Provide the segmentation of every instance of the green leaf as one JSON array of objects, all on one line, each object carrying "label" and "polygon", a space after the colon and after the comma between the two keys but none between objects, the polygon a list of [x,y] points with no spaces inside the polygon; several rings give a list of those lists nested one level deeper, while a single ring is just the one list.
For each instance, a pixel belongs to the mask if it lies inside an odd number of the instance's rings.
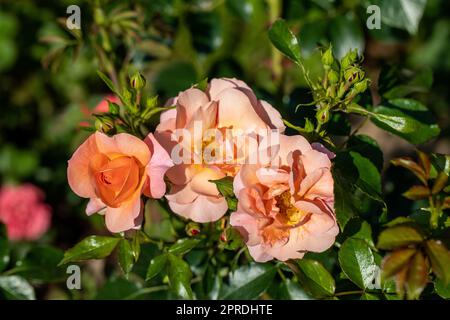
[{"label": "green leaf", "polygon": [[428,240],[425,245],[426,251],[428,256],[430,260],[433,271],[446,285],[450,283],[450,252],[444,245],[441,241],[432,240]]},{"label": "green leaf", "polygon": [[134,254],[131,243],[126,239],[121,239],[118,246],[118,256],[119,264],[121,268],[125,275],[126,275],[130,272],[133,267],[134,263]]},{"label": "green leaf", "polygon": [[104,286],[99,289],[97,295],[95,296],[95,300],[123,300],[133,296],[137,292],[141,289],[141,286],[138,284],[129,280],[120,277],[118,278],[114,278],[107,281]]},{"label": "green leaf", "polygon": [[193,299],[193,293],[191,287],[190,282],[192,278],[192,274],[189,265],[181,258],[177,256],[172,254],[167,254],[169,264],[168,275],[171,289],[179,298],[184,299]]},{"label": "green leaf", "polygon": [[90,236],[84,239],[73,247],[65,252],[64,257],[59,264],[60,265],[65,264],[69,262],[73,262],[92,259],[101,259],[106,257],[111,254],[111,253],[120,241],[120,238],[115,237],[99,236]]},{"label": "green leaf", "polygon": [[376,140],[369,136],[365,135],[355,135],[350,137],[347,143],[347,148],[349,151],[353,151],[358,153],[373,163],[380,172],[383,167],[383,153]]},{"label": "green leaf", "polygon": [[399,0],[393,1],[373,0],[369,2],[372,5],[377,5],[380,7],[381,15],[381,21],[386,25],[406,30],[413,35],[417,33],[420,21],[422,17],[426,4],[427,0]]},{"label": "green leaf", "polygon": [[380,299],[377,295],[365,292],[365,293],[362,294],[360,299],[363,300],[380,300]]},{"label": "green leaf", "polygon": [[440,279],[435,279],[434,284],[435,290],[438,295],[445,299],[450,299],[450,284],[449,282],[446,286],[445,283]]},{"label": "green leaf", "polygon": [[190,251],[199,244],[201,240],[200,239],[190,238],[185,238],[183,239],[179,239],[176,243],[169,247],[168,252],[177,255],[183,255]]},{"label": "green leaf", "polygon": [[303,288],[307,290],[311,295],[317,298],[321,298],[331,296],[335,293],[335,282],[333,278],[328,271],[324,268],[322,264],[314,260],[306,259],[302,259],[297,262],[300,269],[300,273],[298,274],[299,280]]},{"label": "green leaf", "polygon": [[256,299],[268,289],[276,273],[276,267],[271,264],[262,264],[252,263],[248,265],[242,266],[230,273],[229,280],[229,285],[223,285],[219,294],[219,299],[230,300],[245,300]]},{"label": "green leaf", "polygon": [[350,237],[358,239],[364,240],[369,246],[374,247],[374,243],[372,237],[372,230],[370,224],[366,221],[359,218],[352,218],[347,224],[344,231],[344,236]]},{"label": "green leaf", "polygon": [[297,38],[287,26],[286,21],[279,19],[274,22],[268,32],[269,39],[275,47],[285,55],[296,63],[300,63],[301,57],[300,45]]},{"label": "green leaf", "polygon": [[160,273],[166,266],[168,258],[167,259],[167,254],[162,254],[152,259],[149,264],[146,276],[146,281],[150,280]]},{"label": "green leaf", "polygon": [[428,92],[432,85],[433,81],[433,73],[431,69],[426,69],[412,76],[408,70],[402,70],[397,66],[392,67],[386,67],[382,68],[378,82],[379,84],[379,92],[384,98],[388,99],[403,98],[412,94],[413,93],[424,93]]},{"label": "green leaf", "polygon": [[0,289],[5,295],[7,299],[14,300],[35,300],[35,295],[33,287],[23,278],[18,276],[0,276]]},{"label": "green leaf", "polygon": [[340,266],[347,277],[362,289],[365,289],[371,286],[376,275],[377,267],[374,256],[368,245],[364,240],[353,238],[348,238],[341,246],[338,255]]},{"label": "green leaf", "polygon": [[278,290],[278,295],[279,293],[278,299],[285,300],[310,300],[313,298],[307,294],[298,284],[293,281],[289,279],[287,279],[281,283]]},{"label": "green leaf", "polygon": [[222,196],[224,196],[227,202],[228,208],[231,211],[236,211],[237,209],[237,200],[234,194],[233,187],[233,178],[231,177],[224,177],[224,178],[216,180],[208,180],[211,182],[215,184],[218,190]]},{"label": "green leaf", "polygon": [[372,122],[379,127],[404,139],[414,144],[422,144],[438,136],[440,132],[440,130],[433,116],[427,108],[421,103],[415,100],[409,99],[394,99],[383,103],[375,108],[371,116]]},{"label": "green leaf", "polygon": [[64,254],[62,250],[49,246],[35,246],[26,254],[25,258],[17,263],[17,274],[29,279],[47,282],[61,281],[67,277],[65,268],[57,266],[63,257]]},{"label": "green leaf", "polygon": [[389,228],[382,231],[379,236],[378,241],[377,248],[385,250],[389,250],[407,246],[421,243],[424,239],[424,238],[421,232],[412,226],[401,224]]},{"label": "green leaf", "polygon": [[9,263],[10,259],[9,252],[9,247],[7,235],[6,227],[4,224],[0,223],[0,272],[6,268]]},{"label": "green leaf", "polygon": [[177,235],[170,218],[171,216],[167,209],[164,207],[160,201],[152,199],[147,199],[144,210],[145,221],[144,223],[143,230],[146,235],[153,239],[162,240],[168,242],[175,241]]}]

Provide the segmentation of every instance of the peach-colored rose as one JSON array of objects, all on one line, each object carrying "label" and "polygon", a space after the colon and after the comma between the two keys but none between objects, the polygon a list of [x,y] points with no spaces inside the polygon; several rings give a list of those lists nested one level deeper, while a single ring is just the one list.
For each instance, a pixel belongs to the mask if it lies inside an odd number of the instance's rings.
[{"label": "peach-colored rose", "polygon": [[330,170],[331,163],[327,154],[313,149],[306,139],[301,136],[288,136],[280,135],[279,151],[271,166],[251,165],[244,165],[234,180],[234,191],[238,199],[238,210],[230,215],[230,224],[239,230],[245,240],[251,254],[255,261],[262,262],[277,259],[282,261],[302,258],[306,251],[319,252],[325,251],[332,245],[339,230],[335,220],[334,209],[333,180]]},{"label": "peach-colored rose", "polygon": [[69,161],[67,173],[69,185],[75,193],[81,197],[90,198],[85,212],[89,215],[98,212],[105,213],[106,227],[112,232],[122,232],[139,226],[142,219],[141,211],[142,207],[141,192],[153,198],[161,198],[165,192],[164,174],[172,164],[169,156],[151,134],[143,141],[136,137],[129,134],[123,133],[110,137],[97,131],[89,137],[75,152]]},{"label": "peach-colored rose", "polygon": [[[252,90],[242,81],[235,79],[223,78],[219,79],[212,79],[205,92],[194,87],[182,92],[176,97],[168,101],[167,105],[175,105],[176,109],[170,110],[161,114],[160,123],[156,129],[155,136],[170,154],[181,141],[174,139],[173,133],[178,129],[186,129],[193,139],[192,143],[188,143],[186,149],[194,145],[194,149],[188,151],[200,162],[177,164],[167,171],[167,176],[172,185],[170,193],[166,195],[171,209],[176,213],[186,218],[202,223],[215,221],[222,217],[227,210],[227,204],[225,200],[219,193],[216,185],[208,180],[215,180],[228,176],[234,176],[239,169],[239,165],[216,162],[208,162],[197,152],[202,152],[208,144],[201,135],[206,130],[216,129],[221,132],[227,129],[244,131],[248,133],[261,129],[277,129],[283,132],[285,128],[278,111],[265,101],[258,100]],[[217,142],[233,152],[235,147],[230,141],[225,140]],[[202,132],[199,137],[194,134],[197,123],[201,123]],[[195,150],[195,146],[201,147]]]},{"label": "peach-colored rose", "polygon": [[0,221],[6,225],[7,229],[8,238],[12,240],[35,240],[41,237],[47,231],[50,226],[51,216],[51,207],[43,202],[44,194],[39,188],[31,184],[26,184],[18,186],[5,186],[0,189]]}]

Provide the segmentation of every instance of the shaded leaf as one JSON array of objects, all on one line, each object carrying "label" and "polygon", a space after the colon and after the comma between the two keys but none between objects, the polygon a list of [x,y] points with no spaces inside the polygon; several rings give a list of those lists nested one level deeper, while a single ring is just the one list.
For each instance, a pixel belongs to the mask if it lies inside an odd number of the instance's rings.
[{"label": "shaded leaf", "polygon": [[278,299],[287,300],[310,300],[313,298],[307,294],[299,285],[290,279],[287,279],[281,283],[278,290],[278,295],[279,293]]},{"label": "shaded leaf", "polygon": [[257,298],[270,286],[271,282],[275,275],[276,269],[274,265],[268,264],[262,264],[252,263],[248,265],[242,266],[230,273],[228,285],[223,285],[218,299],[231,300],[248,300]]},{"label": "shaded leaf", "polygon": [[4,224],[0,223],[0,272],[6,268],[10,260],[9,251],[9,247],[7,235],[6,227]]}]

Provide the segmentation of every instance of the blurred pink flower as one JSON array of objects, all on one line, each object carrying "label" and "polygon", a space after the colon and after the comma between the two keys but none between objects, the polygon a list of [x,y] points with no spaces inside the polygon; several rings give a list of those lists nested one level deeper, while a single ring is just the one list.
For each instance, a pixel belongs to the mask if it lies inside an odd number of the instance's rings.
[{"label": "blurred pink flower", "polygon": [[[109,101],[113,103],[120,103],[120,99],[117,96],[109,94],[111,95],[106,95],[92,110],[90,109],[85,105],[81,106],[81,111],[86,118],[89,119],[93,113],[105,113],[109,111],[109,107],[108,102]],[[90,125],[89,121],[81,121],[78,126],[85,127],[89,127]]]},{"label": "blurred pink flower", "polygon": [[51,220],[51,207],[43,202],[44,194],[39,188],[31,184],[26,184],[18,186],[5,186],[0,189],[0,222],[4,223],[7,227],[7,231],[9,239],[14,240],[35,240],[39,238],[49,229]]}]

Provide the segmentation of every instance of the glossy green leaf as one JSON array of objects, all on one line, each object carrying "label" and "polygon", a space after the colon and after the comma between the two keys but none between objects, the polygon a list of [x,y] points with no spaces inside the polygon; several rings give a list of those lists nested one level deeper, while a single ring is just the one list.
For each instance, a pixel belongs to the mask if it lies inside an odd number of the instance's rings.
[{"label": "glossy green leaf", "polygon": [[446,284],[450,284],[450,252],[441,241],[432,240],[428,240],[425,245],[426,251],[428,256],[430,260],[433,271],[436,275],[438,277]]},{"label": "glossy green leaf", "polygon": [[300,270],[300,272],[298,275],[299,280],[303,288],[309,292],[313,296],[319,298],[330,296],[334,295],[335,287],[335,282],[333,278],[328,271],[324,268],[322,264],[314,260],[306,259],[302,259],[297,262]]},{"label": "glossy green leaf", "polygon": [[229,277],[229,285],[223,285],[218,299],[233,300],[244,300],[257,299],[270,285],[276,273],[276,269],[274,265],[268,264],[262,264],[252,263],[248,265],[242,266],[232,272]]},{"label": "glossy green leaf", "polygon": [[175,243],[171,246],[169,247],[168,252],[177,255],[182,255],[190,251],[198,245],[201,240],[200,239],[190,238],[183,238],[185,239],[180,239]]},{"label": "glossy green leaf", "polygon": [[301,59],[300,45],[297,38],[288,27],[285,21],[281,19],[276,20],[268,31],[269,39],[275,47],[294,62],[299,63]]},{"label": "glossy green leaf", "polygon": [[17,276],[0,276],[0,289],[5,295],[7,299],[14,300],[35,300],[35,293],[33,288],[24,278]]},{"label": "glossy green leaf", "polygon": [[131,243],[126,239],[121,239],[118,246],[118,256],[119,264],[121,268],[125,275],[126,275],[130,272],[133,267],[134,263],[134,254]]},{"label": "glossy green leaf", "polygon": [[374,256],[368,245],[364,240],[353,238],[349,238],[342,244],[338,254],[340,266],[347,277],[362,289],[365,289],[371,286],[376,275],[377,267]]},{"label": "glossy green leaf", "polygon": [[364,240],[368,245],[373,247],[374,245],[373,239],[372,236],[372,230],[370,224],[366,221],[356,217],[357,218],[352,218],[346,225],[345,229],[344,230],[344,236],[350,237],[352,238]]},{"label": "glossy green leaf", "polygon": [[59,264],[60,265],[65,264],[69,262],[73,262],[92,259],[101,259],[106,257],[111,254],[111,253],[120,241],[120,238],[115,237],[99,236],[94,235],[86,238],[64,253],[64,257]]},{"label": "glossy green leaf", "polygon": [[216,180],[210,180],[210,182],[212,182],[217,185],[216,186],[221,195],[224,196],[227,202],[228,208],[231,211],[236,211],[237,207],[237,200],[234,194],[233,187],[233,178],[229,177],[224,177],[224,178]]},{"label": "glossy green leaf", "polygon": [[424,238],[421,232],[412,226],[408,225],[401,224],[389,228],[382,231],[379,236],[377,246],[379,249],[388,250],[395,249],[397,248],[420,243],[424,240]]},{"label": "glossy green leaf", "polygon": [[439,135],[440,130],[433,116],[425,105],[415,100],[409,99],[394,99],[383,103],[376,107],[371,115],[372,122],[379,127],[408,141],[414,144],[422,144],[434,138]]},{"label": "glossy green leaf", "polygon": [[168,258],[167,259],[167,254],[163,254],[156,257],[151,260],[147,270],[146,278],[146,282],[150,280],[160,273],[166,266]]},{"label": "glossy green leaf", "polygon": [[172,254],[167,254],[169,266],[168,271],[168,275],[171,289],[179,298],[184,299],[193,299],[193,294],[190,283],[192,278],[192,273],[188,264],[181,258],[177,256]]}]

